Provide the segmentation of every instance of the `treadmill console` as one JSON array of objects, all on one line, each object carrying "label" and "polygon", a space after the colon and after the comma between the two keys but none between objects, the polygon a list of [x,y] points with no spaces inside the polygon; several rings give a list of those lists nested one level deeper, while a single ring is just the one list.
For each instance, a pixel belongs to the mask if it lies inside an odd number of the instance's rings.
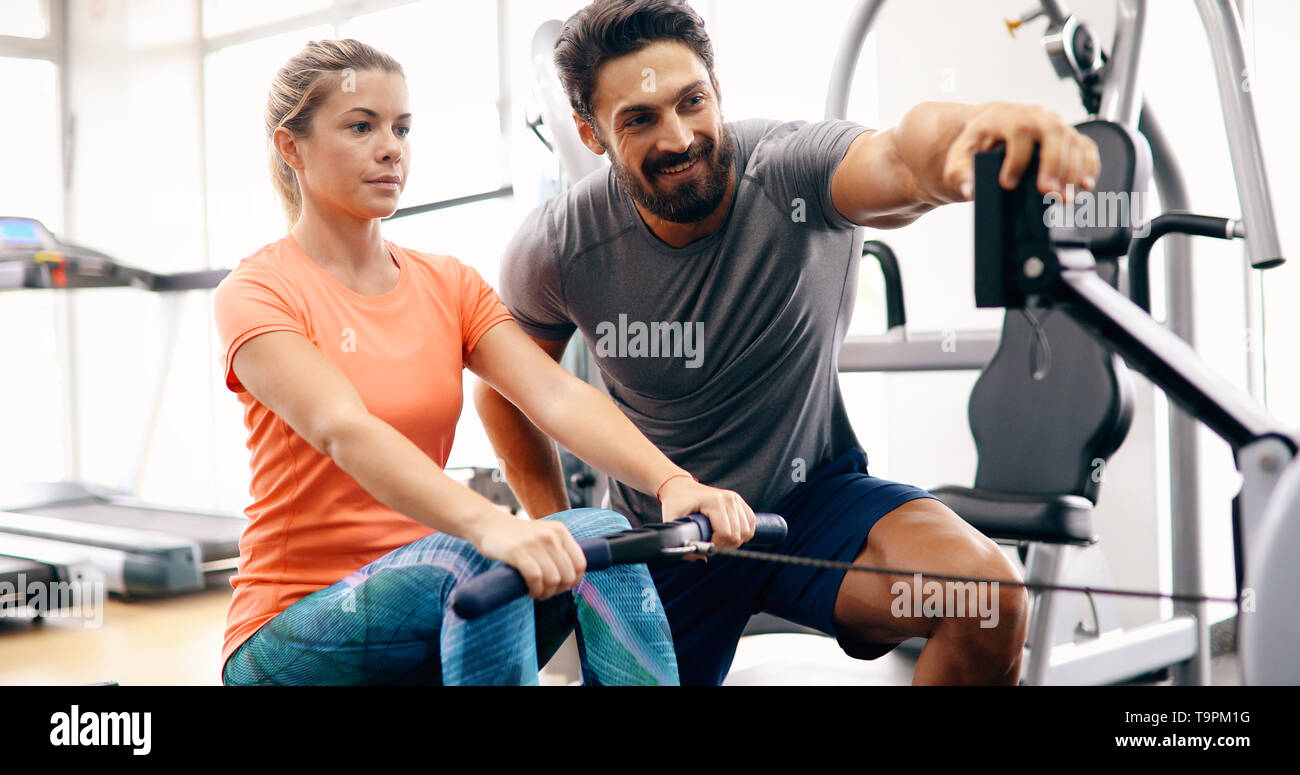
[{"label": "treadmill console", "polygon": [[2,216],[0,220],[0,259],[5,258],[10,252],[16,253],[29,254],[33,251],[50,250],[57,249],[58,243],[51,233],[37,220],[29,218]]}]

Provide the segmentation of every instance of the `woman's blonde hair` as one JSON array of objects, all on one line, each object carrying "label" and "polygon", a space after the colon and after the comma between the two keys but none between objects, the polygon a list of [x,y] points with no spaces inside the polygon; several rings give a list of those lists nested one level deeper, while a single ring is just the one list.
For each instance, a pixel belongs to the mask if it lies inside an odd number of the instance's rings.
[{"label": "woman's blonde hair", "polygon": [[356,73],[367,70],[377,70],[404,76],[404,71],[396,60],[372,47],[352,39],[336,40],[311,41],[276,73],[268,95],[265,118],[272,181],[291,228],[297,220],[302,210],[301,194],[295,172],[280,156],[271,139],[278,128],[285,127],[296,137],[308,136],[314,114],[327,97],[328,89],[337,82],[342,89],[354,88]]}]

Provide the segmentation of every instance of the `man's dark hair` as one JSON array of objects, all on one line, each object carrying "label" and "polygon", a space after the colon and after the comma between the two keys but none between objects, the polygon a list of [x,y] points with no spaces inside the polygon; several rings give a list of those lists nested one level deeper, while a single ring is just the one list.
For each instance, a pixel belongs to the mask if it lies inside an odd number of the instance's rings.
[{"label": "man's dark hair", "polygon": [[573,15],[565,23],[554,47],[554,60],[561,83],[574,110],[595,130],[597,126],[591,104],[599,68],[609,60],[639,51],[656,41],[671,40],[688,46],[703,63],[716,90],[714,71],[714,53],[702,19],[684,0],[596,0]]}]

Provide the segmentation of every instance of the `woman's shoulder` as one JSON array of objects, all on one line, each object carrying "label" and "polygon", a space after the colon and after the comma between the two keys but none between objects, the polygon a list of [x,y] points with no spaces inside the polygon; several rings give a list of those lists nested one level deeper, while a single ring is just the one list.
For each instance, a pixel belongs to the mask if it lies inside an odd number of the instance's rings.
[{"label": "woman's shoulder", "polygon": [[293,286],[291,267],[293,263],[288,253],[292,246],[287,237],[267,243],[240,260],[219,284],[215,292],[217,302],[230,295],[242,296],[253,291],[270,292],[276,295],[285,295]]},{"label": "woman's shoulder", "polygon": [[448,254],[433,253],[416,249],[389,241],[388,244],[396,251],[432,268],[437,269],[443,268],[450,262],[460,263],[456,257]]},{"label": "woman's shoulder", "polygon": [[407,257],[413,268],[439,280],[450,282],[459,280],[468,271],[476,271],[469,263],[453,255],[427,252],[417,250],[389,242],[394,250]]},{"label": "woman's shoulder", "polygon": [[240,259],[225,280],[253,279],[266,280],[284,278],[288,273],[288,267],[291,262],[288,253],[292,246],[288,235],[277,240],[264,244],[253,252]]},{"label": "woman's shoulder", "polygon": [[292,253],[297,249],[296,244],[288,234],[276,240],[267,243],[239,261],[237,269],[243,267],[245,271],[256,271],[260,270],[284,273],[292,262]]}]

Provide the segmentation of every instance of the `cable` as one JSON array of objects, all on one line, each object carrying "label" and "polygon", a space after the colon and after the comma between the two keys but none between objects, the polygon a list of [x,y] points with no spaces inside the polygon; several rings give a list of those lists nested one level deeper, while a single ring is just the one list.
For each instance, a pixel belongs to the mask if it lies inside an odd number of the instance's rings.
[{"label": "cable", "polygon": [[1086,595],[1099,594],[1134,597],[1168,599],[1185,602],[1222,602],[1240,605],[1240,599],[1201,595],[1063,585],[1057,585],[1034,582],[1020,582],[986,578],[969,577],[912,570],[867,566],[853,563],[775,554],[739,549],[724,549],[707,542],[693,542],[683,552],[713,556],[731,557],[825,569],[876,573],[884,575],[911,576],[922,576],[939,580],[996,584],[1024,588],[1035,592],[1056,591],[1081,593]]},{"label": "cable", "polygon": [[1052,353],[1050,343],[1043,328],[1043,324],[1051,313],[1050,309],[1046,310],[1042,321],[1036,318],[1029,307],[1024,307],[1020,310],[1032,327],[1029,355],[1030,374],[1034,381],[1042,381],[1049,374],[1052,364]]}]

